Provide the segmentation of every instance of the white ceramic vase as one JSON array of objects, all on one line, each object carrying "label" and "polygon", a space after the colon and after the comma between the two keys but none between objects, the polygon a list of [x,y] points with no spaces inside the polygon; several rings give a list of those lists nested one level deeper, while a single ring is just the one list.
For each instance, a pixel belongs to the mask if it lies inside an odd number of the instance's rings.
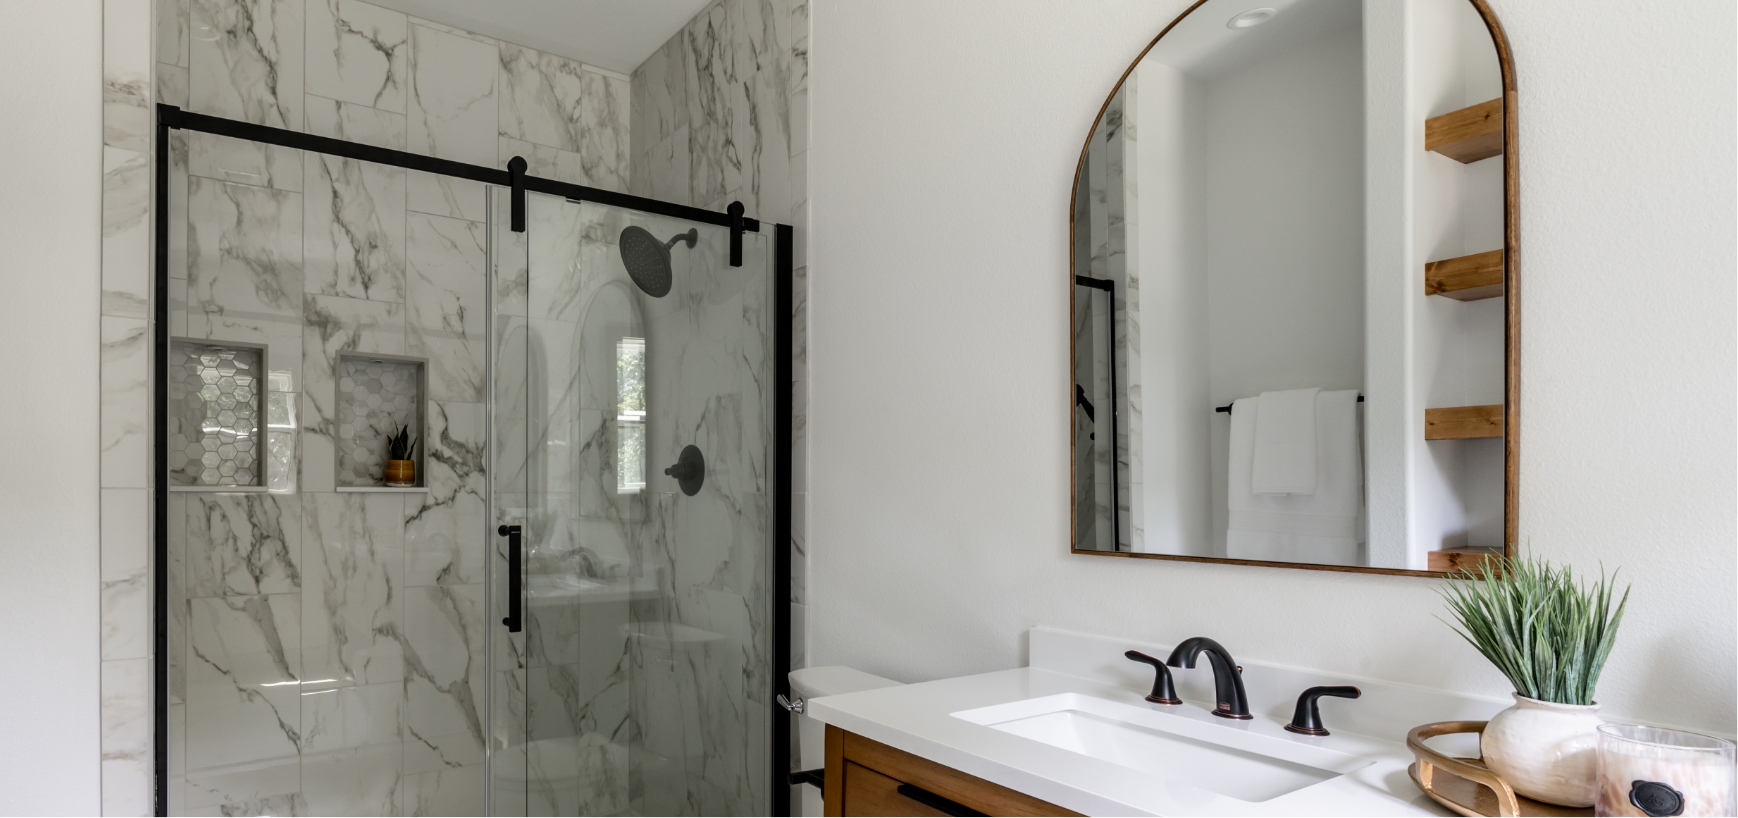
[{"label": "white ceramic vase", "polygon": [[1573,705],[1545,702],[1513,694],[1516,704],[1490,718],[1481,738],[1481,753],[1487,766],[1520,794],[1536,800],[1568,807],[1584,808],[1594,805],[1597,794],[1598,726],[1604,722],[1596,715],[1599,705]]}]

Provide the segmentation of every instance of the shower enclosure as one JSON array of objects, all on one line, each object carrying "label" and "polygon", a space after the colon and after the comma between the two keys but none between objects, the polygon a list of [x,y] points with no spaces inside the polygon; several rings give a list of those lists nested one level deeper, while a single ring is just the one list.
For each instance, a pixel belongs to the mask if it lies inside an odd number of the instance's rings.
[{"label": "shower enclosure", "polygon": [[[536,178],[517,160],[502,171],[161,108],[158,143],[156,609],[159,814],[405,814],[600,815],[784,814],[789,724],[773,698],[785,690],[788,637],[789,441],[790,228],[717,213]],[[413,173],[476,185],[482,221],[383,207]],[[401,432],[413,439],[414,486],[383,485],[384,439]]]}]

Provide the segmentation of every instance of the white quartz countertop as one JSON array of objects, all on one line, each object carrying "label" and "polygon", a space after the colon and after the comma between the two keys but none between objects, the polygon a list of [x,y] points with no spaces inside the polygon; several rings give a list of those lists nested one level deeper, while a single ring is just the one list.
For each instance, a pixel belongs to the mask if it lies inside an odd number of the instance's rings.
[{"label": "white quartz countertop", "polygon": [[[1404,744],[1338,731],[1327,737],[1306,737],[1283,731],[1283,722],[1260,714],[1250,721],[1232,721],[1209,715],[1210,705],[1188,700],[1182,707],[1155,706],[1131,689],[1037,668],[1024,668],[810,699],[805,714],[820,721],[1083,814],[1102,815],[1450,815],[1415,787],[1406,771],[1413,757]],[[1239,800],[953,717],[956,712],[1063,693],[1075,693],[1197,720],[1227,729],[1240,730],[1371,759],[1373,764],[1315,785],[1258,803]]]}]

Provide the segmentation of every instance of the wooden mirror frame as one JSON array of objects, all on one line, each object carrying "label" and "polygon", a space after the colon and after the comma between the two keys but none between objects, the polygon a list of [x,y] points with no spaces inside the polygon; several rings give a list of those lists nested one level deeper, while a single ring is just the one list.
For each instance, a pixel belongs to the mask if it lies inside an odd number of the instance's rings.
[{"label": "wooden mirror frame", "polygon": [[[1502,26],[1486,0],[1467,0],[1480,14],[1492,38],[1501,70],[1504,144],[1503,155],[1505,296],[1504,347],[1504,458],[1503,525],[1505,558],[1515,557],[1518,538],[1519,423],[1520,376],[1520,258],[1518,106],[1515,73],[1511,50]],[[1068,291],[1069,381],[1066,387],[1069,455],[1070,553],[1084,555],[1422,577],[1446,577],[1449,572],[1439,571],[1248,560],[1230,558],[1080,549],[1074,540],[1077,530],[1077,475],[1074,390],[1076,357],[1074,320],[1075,300],[1075,215],[1080,180],[1094,135],[1109,106],[1141,61],[1177,24],[1209,0],[1197,0],[1175,18],[1137,54],[1106,97],[1088,131],[1073,178],[1069,209],[1069,276],[1066,283]]]}]

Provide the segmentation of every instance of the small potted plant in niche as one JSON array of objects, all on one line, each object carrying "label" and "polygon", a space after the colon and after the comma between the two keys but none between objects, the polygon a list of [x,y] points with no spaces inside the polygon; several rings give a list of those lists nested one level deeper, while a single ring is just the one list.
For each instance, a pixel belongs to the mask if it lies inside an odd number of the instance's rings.
[{"label": "small potted plant in niche", "polygon": [[1613,608],[1614,585],[1602,573],[1592,585],[1579,582],[1568,568],[1557,569],[1542,560],[1488,560],[1476,570],[1453,575],[1442,593],[1457,622],[1455,629],[1512,682],[1515,704],[1492,718],[1485,727],[1480,742],[1484,763],[1518,793],[1537,800],[1570,807],[1592,807],[1597,793],[1597,704],[1593,695],[1627,602],[1628,586]]},{"label": "small potted plant in niche", "polygon": [[416,466],[413,455],[418,441],[409,437],[407,424],[387,438],[388,456],[384,470],[385,485],[392,487],[413,487],[416,481]]}]

